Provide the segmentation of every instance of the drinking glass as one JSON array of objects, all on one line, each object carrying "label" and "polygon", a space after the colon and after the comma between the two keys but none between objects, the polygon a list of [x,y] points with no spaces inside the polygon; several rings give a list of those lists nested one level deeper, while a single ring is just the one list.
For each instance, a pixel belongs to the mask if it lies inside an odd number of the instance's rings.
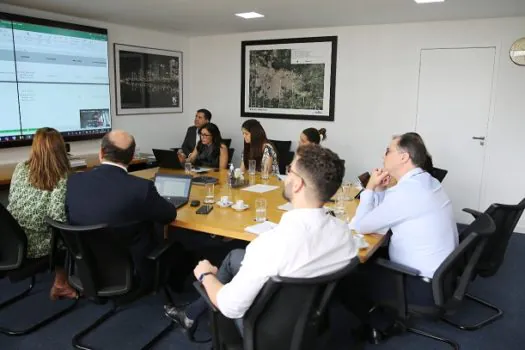
[{"label": "drinking glass", "polygon": [[212,183],[206,183],[205,186],[205,194],[204,203],[207,204],[213,204],[214,202],[215,195],[214,194],[214,184]]},{"label": "drinking glass", "polygon": [[249,175],[254,175],[256,172],[256,160],[249,160],[249,169],[248,171]]},{"label": "drinking glass", "polygon": [[186,161],[185,164],[184,168],[185,170],[185,174],[191,174],[192,168],[192,163],[188,161]]},{"label": "drinking glass", "polygon": [[344,198],[345,201],[349,201],[353,199],[352,198],[350,194],[351,193],[352,185],[350,182],[344,182],[341,187],[342,194]]},{"label": "drinking glass", "polygon": [[344,195],[342,191],[339,191],[336,196],[336,201],[334,209],[335,214],[337,215],[344,214],[346,210],[345,206],[345,202]]},{"label": "drinking glass", "polygon": [[267,166],[266,164],[262,166],[261,178],[264,180],[270,179],[269,178],[271,166]]},{"label": "drinking glass", "polygon": [[266,199],[262,198],[256,199],[255,206],[256,214],[255,221],[260,223],[266,221],[267,207],[267,203]]}]

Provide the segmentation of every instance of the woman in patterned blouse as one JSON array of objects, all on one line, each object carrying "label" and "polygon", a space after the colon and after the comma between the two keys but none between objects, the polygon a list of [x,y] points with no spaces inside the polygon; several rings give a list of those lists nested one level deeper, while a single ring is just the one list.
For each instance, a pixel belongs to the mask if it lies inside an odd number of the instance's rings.
[{"label": "woman in patterned blouse", "polygon": [[241,169],[243,172],[248,168],[249,160],[256,160],[256,168],[259,172],[264,168],[271,169],[271,173],[279,174],[278,157],[273,145],[267,139],[265,131],[259,122],[254,119],[246,120],[242,125],[242,130],[244,141],[244,149],[241,158]]},{"label": "woman in patterned blouse", "polygon": [[[17,164],[12,177],[9,194],[9,204],[7,208],[26,233],[28,242],[27,258],[38,258],[49,255],[51,234],[44,217],[48,216],[59,221],[66,221],[65,206],[66,181],[71,169],[63,139],[59,132],[52,128],[41,128],[36,131],[33,140],[29,160]],[[67,283],[67,277],[63,268],[57,266],[54,284],[50,292],[50,296],[53,301],[61,297],[76,298],[78,293]]]}]

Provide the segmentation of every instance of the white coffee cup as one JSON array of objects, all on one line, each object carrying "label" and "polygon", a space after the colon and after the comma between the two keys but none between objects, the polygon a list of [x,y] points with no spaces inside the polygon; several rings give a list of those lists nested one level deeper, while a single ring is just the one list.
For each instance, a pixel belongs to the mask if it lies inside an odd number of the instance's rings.
[{"label": "white coffee cup", "polygon": [[240,209],[244,208],[245,205],[243,200],[237,200],[236,203],[236,207]]},{"label": "white coffee cup", "polygon": [[229,202],[229,197],[227,196],[221,196],[220,202],[222,203],[220,204],[227,205]]}]

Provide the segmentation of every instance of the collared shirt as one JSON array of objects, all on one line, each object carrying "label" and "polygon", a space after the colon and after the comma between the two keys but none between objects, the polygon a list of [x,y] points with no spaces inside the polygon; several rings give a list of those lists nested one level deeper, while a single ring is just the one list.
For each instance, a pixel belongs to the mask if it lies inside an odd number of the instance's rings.
[{"label": "collared shirt", "polygon": [[195,145],[197,146],[200,140],[200,130],[197,126],[196,131],[196,136]]},{"label": "collared shirt", "polygon": [[231,318],[241,318],[249,308],[267,280],[273,276],[308,278],[320,276],[334,272],[346,266],[357,253],[357,249],[350,231],[344,222],[327,214],[323,208],[318,209],[295,209],[283,214],[281,221],[275,228],[260,235],[247,246],[244,258],[240,269],[231,282],[222,287],[218,293],[217,298],[218,307],[225,316]]},{"label": "collared shirt", "polygon": [[128,172],[127,168],[124,166],[123,165],[108,161],[104,161],[100,164],[105,165],[109,165],[118,167],[126,171],[127,172]]},{"label": "collared shirt", "polygon": [[419,270],[421,276],[432,278],[437,268],[458,245],[458,233],[450,200],[439,182],[421,168],[416,168],[404,175],[396,185],[383,192],[377,192],[366,190],[362,192],[354,221],[354,229],[360,233],[383,232],[391,228],[392,234],[389,247],[389,258],[393,261]]}]

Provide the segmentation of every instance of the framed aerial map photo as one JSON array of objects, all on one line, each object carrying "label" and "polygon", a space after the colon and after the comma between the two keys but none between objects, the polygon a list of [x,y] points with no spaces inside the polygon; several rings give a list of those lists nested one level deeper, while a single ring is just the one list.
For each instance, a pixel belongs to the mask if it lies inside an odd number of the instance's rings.
[{"label": "framed aerial map photo", "polygon": [[118,44],[114,44],[115,69],[116,107],[117,115],[142,114],[181,113],[183,109],[182,104],[183,99],[182,88],[182,52]]},{"label": "framed aerial map photo", "polygon": [[241,117],[247,117],[333,121],[334,117],[337,49],[337,36],[251,41],[242,41],[241,66]]}]

